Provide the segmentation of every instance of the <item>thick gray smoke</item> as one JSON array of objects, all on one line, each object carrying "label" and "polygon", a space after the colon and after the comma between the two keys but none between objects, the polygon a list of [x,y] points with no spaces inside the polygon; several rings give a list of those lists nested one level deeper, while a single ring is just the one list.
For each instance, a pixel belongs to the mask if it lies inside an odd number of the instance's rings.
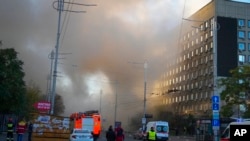
[{"label": "thick gray smoke", "polygon": [[[168,60],[168,56],[174,55],[176,50],[175,46],[178,41],[182,17],[186,17],[209,1],[210,0],[204,0],[197,2],[197,0],[187,0],[184,12],[183,12],[185,0],[119,0],[72,0],[70,2],[90,4],[98,4],[94,7],[84,7],[73,5],[69,6],[65,4],[64,8],[70,10],[84,10],[88,13],[75,13],[63,12],[61,23],[62,25],[60,42],[57,85],[57,93],[63,96],[66,109],[64,115],[67,116],[73,112],[89,110],[101,110],[103,116],[106,120],[107,124],[112,124],[114,119],[114,115],[115,95],[117,94],[117,120],[127,121],[130,118],[138,111],[142,111],[143,106],[144,74],[143,64],[146,60],[148,64],[147,73],[147,94],[152,93],[155,82],[160,76],[165,69]],[[8,48],[13,46],[19,53],[19,58],[24,61],[24,70],[26,74],[25,81],[33,80],[42,90],[45,94],[47,92],[48,76],[50,72],[50,60],[47,55],[55,48],[58,22],[58,12],[52,6],[53,0],[0,0],[0,38],[3,42],[2,47]],[[135,62],[138,64],[132,63],[127,62]]]}]

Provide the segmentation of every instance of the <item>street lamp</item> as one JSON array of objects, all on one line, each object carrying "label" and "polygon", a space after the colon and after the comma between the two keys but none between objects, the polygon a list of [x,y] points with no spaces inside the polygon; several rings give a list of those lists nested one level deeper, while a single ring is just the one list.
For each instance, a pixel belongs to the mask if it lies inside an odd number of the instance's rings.
[{"label": "street lamp", "polygon": [[144,63],[138,62],[129,62],[127,63],[136,64],[143,64],[144,66],[144,98],[143,103],[144,101],[143,110],[143,115],[142,122],[143,128],[141,129],[145,130],[146,122],[146,94],[147,80],[147,72],[148,64],[146,60]]}]

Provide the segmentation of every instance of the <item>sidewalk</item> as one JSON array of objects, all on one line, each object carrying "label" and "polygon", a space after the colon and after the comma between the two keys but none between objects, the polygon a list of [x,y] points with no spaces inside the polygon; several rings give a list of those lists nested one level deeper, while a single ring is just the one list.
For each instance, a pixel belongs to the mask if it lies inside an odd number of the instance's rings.
[{"label": "sidewalk", "polygon": [[[7,133],[6,132],[2,132],[1,134],[0,132],[0,141],[5,141],[6,139],[6,135]],[[25,133],[23,136],[23,141],[27,141],[28,139],[28,133]],[[17,135],[18,134],[14,133],[14,141],[18,140],[17,139]]]}]

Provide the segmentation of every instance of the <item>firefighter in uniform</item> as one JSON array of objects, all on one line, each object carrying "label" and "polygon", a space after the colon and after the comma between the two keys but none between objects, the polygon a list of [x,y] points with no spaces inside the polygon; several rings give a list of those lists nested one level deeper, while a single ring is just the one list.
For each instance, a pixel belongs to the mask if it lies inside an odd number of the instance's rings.
[{"label": "firefighter in uniform", "polygon": [[13,141],[14,139],[13,133],[14,131],[14,124],[12,120],[12,118],[9,118],[7,125],[7,135],[6,140],[9,141]]},{"label": "firefighter in uniform", "polygon": [[154,127],[151,127],[151,130],[147,133],[147,137],[148,141],[156,141],[157,139],[157,135],[155,131],[154,132]]}]

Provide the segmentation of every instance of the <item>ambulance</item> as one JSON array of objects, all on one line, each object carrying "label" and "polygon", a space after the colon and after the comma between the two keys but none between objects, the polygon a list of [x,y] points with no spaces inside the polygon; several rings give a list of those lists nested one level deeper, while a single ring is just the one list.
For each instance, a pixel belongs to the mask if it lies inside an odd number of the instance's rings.
[{"label": "ambulance", "polygon": [[157,135],[157,141],[167,141],[169,138],[169,123],[166,121],[151,121],[147,123],[146,128],[146,133],[148,133],[150,131],[151,127],[154,127],[155,131]]},{"label": "ambulance", "polygon": [[233,122],[229,123],[229,124],[226,128],[222,133],[220,141],[230,141],[230,125],[250,125],[250,121],[248,120],[245,120],[241,121]]}]

